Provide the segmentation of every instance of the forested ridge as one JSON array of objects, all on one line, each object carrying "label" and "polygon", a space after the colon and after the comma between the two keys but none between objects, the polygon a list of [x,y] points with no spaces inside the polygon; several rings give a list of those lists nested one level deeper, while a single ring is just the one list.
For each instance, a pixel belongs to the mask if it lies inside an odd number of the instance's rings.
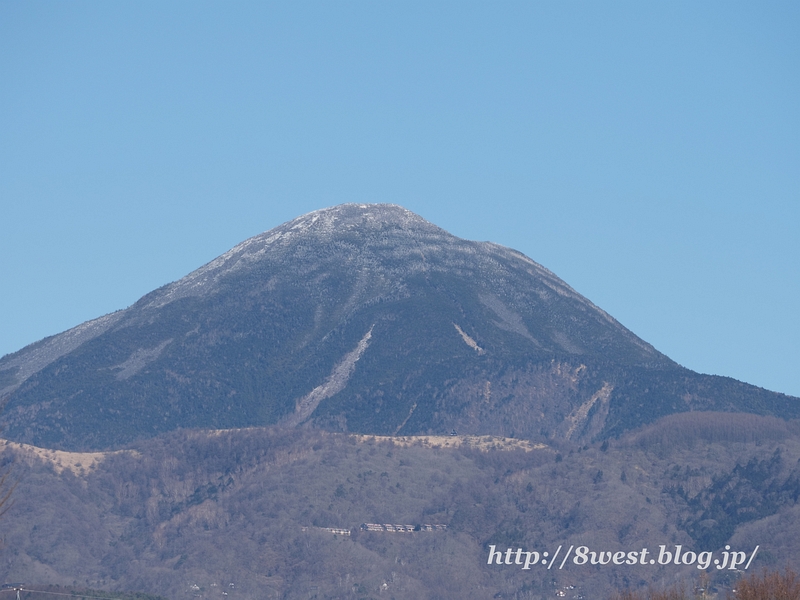
[{"label": "forested ridge", "polygon": [[[3,455],[19,482],[13,507],[3,522],[3,579],[111,590],[136,590],[169,598],[488,598],[549,598],[561,590],[585,597],[694,580],[699,572],[692,566],[614,568],[600,565],[523,571],[518,566],[486,565],[490,545],[542,552],[571,544],[612,551],[680,544],[687,549],[719,551],[724,543],[747,550],[761,546],[753,568],[777,568],[800,559],[797,481],[800,440],[796,423],[749,415],[698,413],[674,416],[620,438],[594,444],[557,443],[526,450],[498,439],[482,446],[468,442],[454,448],[435,447],[427,440],[403,442],[302,429],[260,428],[219,431],[178,431],[133,445],[90,464],[73,455],[70,464],[8,448]],[[447,524],[446,530],[399,533],[361,531],[361,523]],[[710,586],[724,595],[741,574],[710,569]],[[324,528],[350,530],[350,535],[334,534]]]}]

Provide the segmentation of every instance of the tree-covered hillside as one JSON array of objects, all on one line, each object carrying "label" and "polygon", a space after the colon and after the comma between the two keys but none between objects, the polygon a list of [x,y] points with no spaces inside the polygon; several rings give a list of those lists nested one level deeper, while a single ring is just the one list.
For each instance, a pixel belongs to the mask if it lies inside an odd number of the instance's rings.
[{"label": "tree-covered hillside", "polygon": [[[172,598],[364,598],[427,599],[504,597],[521,599],[550,598],[559,590],[591,597],[646,585],[666,586],[699,575],[696,566],[567,564],[563,569],[487,563],[492,547],[540,553],[582,546],[604,552],[638,551],[647,546],[656,558],[660,545],[721,557],[725,545],[750,553],[761,546],[750,570],[800,560],[797,489],[800,442],[796,425],[761,417],[698,413],[670,418],[616,440],[592,445],[565,443],[536,448],[525,442],[452,437],[454,448],[434,447],[430,439],[398,438],[394,441],[309,430],[261,429],[174,432],[116,453],[94,454],[57,453],[16,446],[6,448],[6,461],[15,456],[15,472],[20,481],[14,507],[2,524],[5,543],[2,554],[3,579],[118,590],[135,589]],[[446,525],[446,529],[401,532],[361,530],[361,524]],[[721,594],[738,578],[739,572],[712,568],[711,583]]]}]

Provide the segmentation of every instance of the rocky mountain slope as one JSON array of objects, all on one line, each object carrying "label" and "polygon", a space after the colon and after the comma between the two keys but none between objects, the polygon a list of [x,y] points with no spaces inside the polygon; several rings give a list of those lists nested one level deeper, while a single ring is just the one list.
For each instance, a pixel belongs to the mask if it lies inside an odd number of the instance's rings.
[{"label": "rocky mountain slope", "polygon": [[610,438],[669,414],[693,410],[743,412],[789,418],[800,416],[800,400],[724,378],[699,375],[675,364],[543,267],[518,252],[492,243],[461,240],[397,205],[344,205],[310,213],[248,240],[180,280],[152,292],[132,306],[34,344],[0,360],[0,394],[6,402],[4,433],[19,442],[70,450],[108,449],[181,428],[230,428],[273,425],[318,427],[333,431],[394,435],[458,433],[583,441]]}]

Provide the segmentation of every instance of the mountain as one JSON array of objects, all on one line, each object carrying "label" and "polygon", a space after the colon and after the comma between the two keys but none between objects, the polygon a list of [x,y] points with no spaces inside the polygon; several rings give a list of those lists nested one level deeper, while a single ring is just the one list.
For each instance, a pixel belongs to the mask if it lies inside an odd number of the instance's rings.
[{"label": "mountain", "polygon": [[[610,597],[614,590],[697,581],[720,598],[737,585],[744,555],[753,560],[750,573],[800,561],[800,400],[725,378],[697,374],[673,362],[531,259],[496,244],[462,240],[395,205],[344,205],[311,213],[244,242],[186,277],[150,293],[125,310],[96,319],[0,359],[5,441],[0,440],[0,474],[13,470],[13,505],[1,521],[0,577],[65,589],[136,590],[171,598],[386,598],[406,599]],[[528,571],[514,563],[514,552],[557,553],[560,547],[597,551],[607,563],[541,561]],[[611,557],[649,549],[652,562],[610,564]],[[662,564],[660,552],[679,549],[683,562]],[[495,548],[508,553],[502,565],[486,562]],[[710,562],[735,557],[739,571]],[[692,564],[703,553],[709,561],[705,571]]]},{"label": "mountain", "polygon": [[11,440],[65,450],[109,449],[178,429],[195,428],[223,429],[273,425],[312,427],[341,432],[392,435],[459,433],[550,440],[594,441],[615,437],[666,415],[688,411],[744,412],[787,419],[800,417],[800,400],[729,379],[697,374],[673,362],[537,263],[516,251],[492,243],[461,240],[399,206],[350,204],[312,212],[246,241],[182,279],[151,292],[130,307],[37,342],[0,360],[0,396],[6,401],[4,431]]}]

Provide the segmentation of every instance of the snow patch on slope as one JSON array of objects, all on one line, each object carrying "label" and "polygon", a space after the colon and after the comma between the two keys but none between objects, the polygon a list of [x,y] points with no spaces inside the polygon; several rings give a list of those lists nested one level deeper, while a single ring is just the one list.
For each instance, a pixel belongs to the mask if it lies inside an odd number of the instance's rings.
[{"label": "snow patch on slope", "polygon": [[111,367],[111,369],[119,369],[115,376],[117,380],[124,380],[129,378],[143,369],[145,365],[156,359],[167,345],[172,341],[172,338],[164,341],[154,348],[147,349],[141,348],[132,353],[130,357],[121,364]]},{"label": "snow patch on slope", "polygon": [[455,323],[453,325],[462,338],[465,343],[471,348],[481,355],[485,352],[474,340]]},{"label": "snow patch on slope", "polygon": [[603,386],[585,402],[577,408],[565,419],[565,423],[569,425],[565,435],[565,439],[571,439],[579,427],[583,427],[586,423],[590,411],[599,400],[603,405],[609,402],[611,394],[614,388],[610,383],[604,382]]},{"label": "snow patch on slope", "polygon": [[324,383],[316,387],[296,403],[295,412],[286,419],[284,423],[290,427],[299,425],[308,419],[321,402],[344,389],[355,368],[356,363],[360,358],[368,346],[374,328],[374,324],[359,342],[356,348],[347,354],[335,367]]}]

